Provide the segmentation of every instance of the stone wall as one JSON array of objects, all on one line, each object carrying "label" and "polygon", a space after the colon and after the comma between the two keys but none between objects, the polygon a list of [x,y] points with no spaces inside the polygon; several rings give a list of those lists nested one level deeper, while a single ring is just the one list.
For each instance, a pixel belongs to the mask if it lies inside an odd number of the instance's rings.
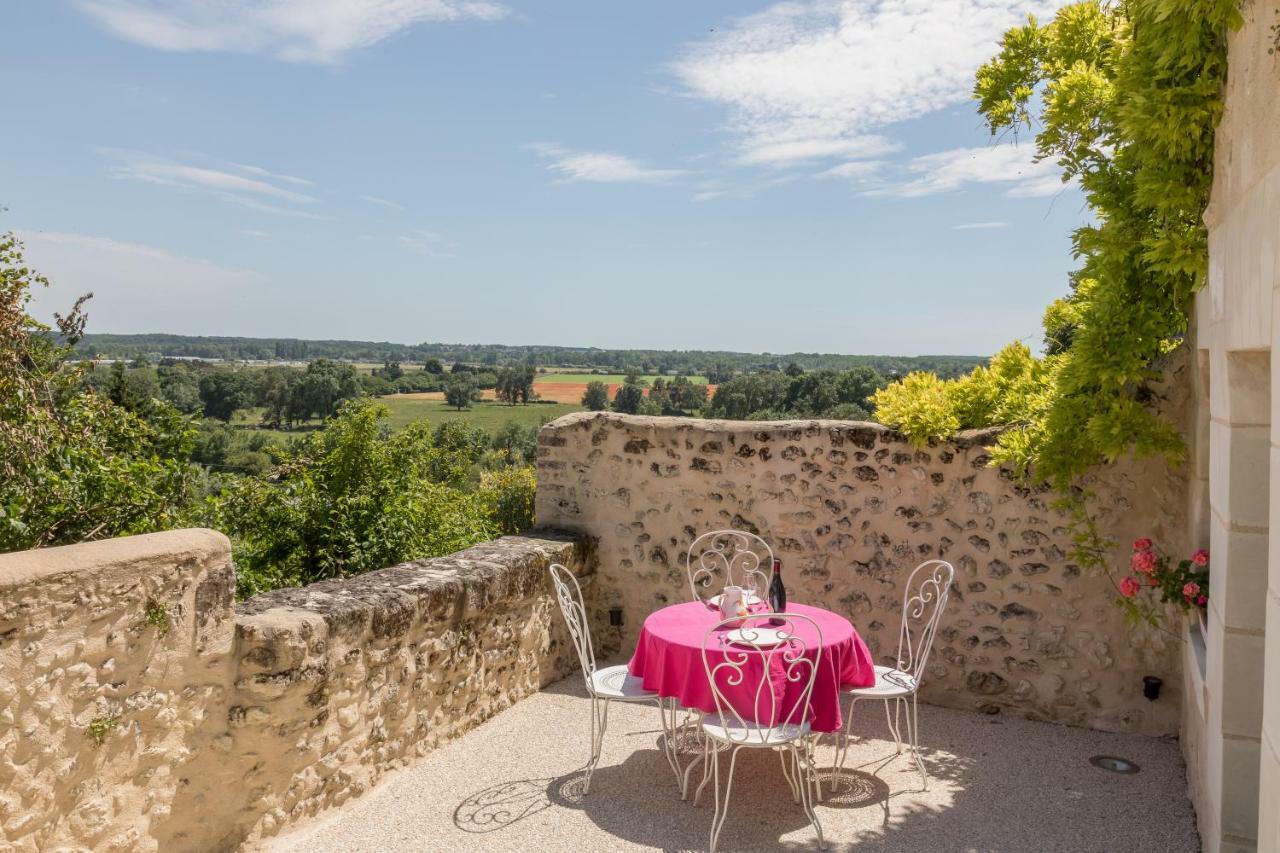
[{"label": "stone wall", "polygon": [[224,704],[230,683],[225,665],[232,643],[232,599],[234,584],[227,539],[213,531],[192,530],[0,555],[0,828],[0,846],[7,850],[97,849],[128,851],[153,848],[155,827],[170,820],[183,780],[179,768],[186,763],[208,714]]},{"label": "stone wall", "polygon": [[[670,602],[688,599],[685,558],[694,537],[722,527],[758,531],[781,557],[792,600],[821,605],[849,617],[879,660],[889,662],[896,649],[903,582],[911,569],[926,558],[939,557],[954,563],[958,578],[941,625],[921,698],[934,703],[1107,729],[1159,735],[1177,732],[1182,688],[1177,638],[1148,629],[1130,631],[1111,599],[1107,579],[1085,574],[1067,557],[1073,544],[1067,520],[1052,507],[1053,495],[1014,483],[1008,473],[988,466],[989,432],[918,450],[879,424],[839,422],[731,422],[582,413],[566,416],[542,428],[539,438],[537,514],[540,522],[598,538],[601,594],[608,605],[623,608],[625,623],[617,642],[630,649],[646,614]],[[1144,464],[1121,464],[1093,483],[1104,534],[1117,541],[1116,564],[1127,565],[1129,542],[1147,534],[1180,550],[1185,534],[1185,483],[1160,460]],[[1156,703],[1142,697],[1142,677],[1161,676],[1165,688]]]},{"label": "stone wall", "polygon": [[384,773],[468,729],[578,666],[550,588],[546,567],[551,561],[565,563],[582,579],[594,613],[594,552],[588,541],[551,533],[496,540],[446,557],[417,561],[352,578],[266,594],[233,606],[234,577],[227,540],[213,531],[190,530],[0,556],[0,762],[0,847],[7,849],[229,850],[365,791]]}]

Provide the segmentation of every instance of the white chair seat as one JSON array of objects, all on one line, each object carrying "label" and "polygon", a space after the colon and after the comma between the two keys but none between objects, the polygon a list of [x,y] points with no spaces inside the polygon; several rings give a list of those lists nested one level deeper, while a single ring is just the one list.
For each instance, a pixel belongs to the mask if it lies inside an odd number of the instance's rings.
[{"label": "white chair seat", "polygon": [[755,747],[768,747],[783,746],[810,734],[810,725],[807,721],[802,724],[781,724],[770,727],[761,725],[750,721],[742,721],[731,715],[727,718],[720,713],[706,715],[701,724],[704,732],[713,739],[738,746]]},{"label": "white chair seat", "polygon": [[887,666],[875,665],[875,684],[871,686],[858,688],[845,688],[843,692],[847,695],[863,698],[890,698],[909,695],[915,692],[917,685],[916,679],[908,673]]},{"label": "white chair seat", "polygon": [[626,665],[618,665],[596,670],[592,675],[592,687],[595,694],[601,698],[619,701],[629,701],[652,700],[657,698],[657,693],[644,689],[642,680],[631,675]]}]

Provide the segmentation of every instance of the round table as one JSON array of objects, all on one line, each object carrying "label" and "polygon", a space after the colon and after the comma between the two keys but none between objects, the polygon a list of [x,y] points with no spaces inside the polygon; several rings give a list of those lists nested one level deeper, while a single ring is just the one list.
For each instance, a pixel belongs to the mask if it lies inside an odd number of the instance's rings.
[{"label": "round table", "polygon": [[[628,672],[643,681],[643,686],[665,698],[676,699],[686,708],[714,714],[717,710],[702,658],[702,646],[707,633],[721,618],[718,611],[699,601],[668,606],[646,617]],[[869,650],[850,622],[840,615],[824,609],[793,603],[787,611],[813,619],[822,633],[821,656],[811,697],[809,723],[815,732],[835,732],[842,728],[842,719],[839,689],[843,687],[868,687],[875,683],[874,665]],[[810,629],[805,622],[796,622],[798,633],[808,649],[817,647],[817,637],[804,636]],[[794,688],[780,676],[774,676],[775,684],[784,691]]]}]

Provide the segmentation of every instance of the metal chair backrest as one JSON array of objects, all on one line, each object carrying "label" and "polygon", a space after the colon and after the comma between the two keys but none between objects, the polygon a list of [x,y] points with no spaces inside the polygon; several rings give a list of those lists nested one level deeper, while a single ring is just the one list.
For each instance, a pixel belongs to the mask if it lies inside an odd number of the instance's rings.
[{"label": "metal chair backrest", "polygon": [[[721,620],[705,634],[702,645],[702,659],[715,704],[729,740],[736,744],[784,743],[799,736],[799,726],[807,720],[817,671],[822,663],[822,631],[814,620],[806,616],[788,613],[762,613],[743,619]],[[774,636],[783,637],[782,642],[773,642]]]},{"label": "metal chair backrest", "polygon": [[756,579],[758,594],[762,598],[766,595],[774,555],[768,544],[759,535],[737,530],[719,530],[702,534],[693,540],[688,551],[686,565],[690,589],[694,601],[705,600],[699,591],[710,588],[712,597],[720,592],[713,585],[717,575],[724,575],[723,586],[740,585],[751,575]]},{"label": "metal chair backrest", "polygon": [[897,660],[897,669],[912,676],[917,687],[922,680],[935,633],[948,599],[955,572],[952,564],[941,560],[929,560],[916,567],[908,578],[904,592],[901,629]]},{"label": "metal chair backrest", "polygon": [[577,578],[564,565],[552,563],[549,568],[555,589],[557,600],[566,623],[579,658],[588,693],[594,695],[592,676],[597,668],[583,596]]}]

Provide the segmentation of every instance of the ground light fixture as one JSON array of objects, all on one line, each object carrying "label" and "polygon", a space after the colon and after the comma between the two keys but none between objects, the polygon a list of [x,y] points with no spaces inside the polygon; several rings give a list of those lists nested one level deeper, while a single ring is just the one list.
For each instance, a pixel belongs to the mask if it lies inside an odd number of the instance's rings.
[{"label": "ground light fixture", "polygon": [[1096,755],[1087,759],[1091,765],[1109,772],[1128,775],[1140,772],[1140,767],[1135,763],[1121,757],[1102,755]]}]

